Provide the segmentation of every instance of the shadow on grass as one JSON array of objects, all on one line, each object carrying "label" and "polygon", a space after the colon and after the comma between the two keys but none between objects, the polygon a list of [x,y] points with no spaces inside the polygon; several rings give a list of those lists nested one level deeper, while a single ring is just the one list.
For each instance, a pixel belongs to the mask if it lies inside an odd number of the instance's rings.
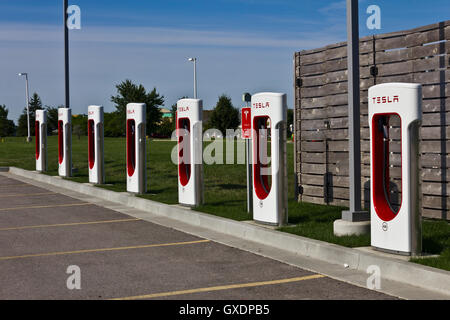
[{"label": "shadow on grass", "polygon": [[279,228],[280,231],[289,233],[309,238],[332,243],[348,247],[361,247],[370,245],[370,235],[354,236],[336,237],[334,234],[334,229],[333,225],[335,220],[341,219],[342,211],[346,209],[342,207],[321,205],[306,203],[299,203],[292,199],[289,203],[289,220],[290,226]]},{"label": "shadow on grass", "polygon": [[289,223],[294,224],[307,223],[305,222],[326,223],[333,222],[336,220],[341,218],[341,212],[346,208],[341,207],[311,204],[309,203],[299,203],[292,199],[289,203]]},{"label": "shadow on grass", "polygon": [[227,200],[225,201],[218,201],[214,202],[208,201],[207,204],[203,205],[200,207],[198,208],[206,208],[215,207],[218,209],[222,208],[226,209],[228,209],[223,207],[226,207],[231,206],[231,205],[235,207],[238,205],[243,204],[243,206],[241,207],[245,208],[245,204],[246,202],[242,200]]},{"label": "shadow on grass", "polygon": [[443,221],[437,221],[425,220],[423,223],[423,251],[427,253],[434,254],[441,254],[446,250],[450,250],[450,226],[447,222]]},{"label": "shadow on grass", "polygon": [[218,187],[222,189],[229,190],[243,189],[247,189],[247,186],[242,185],[238,184],[218,184],[220,185],[215,185],[215,187]]}]

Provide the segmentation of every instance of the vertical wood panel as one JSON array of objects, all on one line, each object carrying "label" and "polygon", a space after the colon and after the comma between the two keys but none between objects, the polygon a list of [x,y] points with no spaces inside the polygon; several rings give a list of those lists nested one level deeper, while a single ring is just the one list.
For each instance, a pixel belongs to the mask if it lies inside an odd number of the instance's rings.
[{"label": "vertical wood panel", "polygon": [[[450,219],[447,213],[450,209],[450,162],[447,158],[450,152],[450,20],[412,29],[364,38],[360,40],[361,84],[361,132],[363,204],[367,208],[370,168],[369,133],[367,119],[367,102],[368,88],[375,84],[391,82],[411,82],[423,84],[423,123],[421,131],[421,175],[423,206],[422,215],[433,218]],[[299,185],[305,190],[298,200],[325,204],[323,183],[325,174],[331,174],[333,199],[328,199],[330,204],[348,206],[348,153],[347,58],[346,43],[342,42],[321,48],[297,52],[295,56],[295,78],[302,82],[300,87],[296,87],[295,94],[297,125],[295,135],[297,151]],[[396,141],[391,147],[391,171],[394,182],[400,183],[400,142],[395,138],[399,130],[394,128],[392,138]],[[372,74],[376,67],[378,74]]]}]

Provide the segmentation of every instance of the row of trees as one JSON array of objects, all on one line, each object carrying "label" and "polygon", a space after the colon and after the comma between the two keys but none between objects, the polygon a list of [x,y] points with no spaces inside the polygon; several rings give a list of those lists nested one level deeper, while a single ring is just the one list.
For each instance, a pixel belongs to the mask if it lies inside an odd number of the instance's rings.
[{"label": "row of trees", "polygon": [[[9,110],[7,109],[5,105],[0,105],[0,136],[11,136],[15,135],[20,136],[28,136],[28,128],[27,109],[25,108],[23,112],[20,116],[18,120],[18,125],[16,126],[13,120],[8,119]],[[40,98],[38,94],[34,93],[31,98],[29,103],[30,115],[30,135],[35,135],[35,129],[34,125],[35,119],[35,113],[37,109],[42,109],[42,103]],[[54,120],[52,121],[57,127],[57,121],[58,113],[57,108],[46,107],[49,113],[49,120]],[[56,119],[53,118],[56,116]]]},{"label": "row of trees", "polygon": [[16,130],[15,125],[13,121],[8,119],[8,115],[9,111],[6,107],[5,105],[0,105],[0,137],[9,136],[15,135],[14,134]]},{"label": "row of trees", "polygon": [[[175,128],[175,120],[176,105],[171,106],[172,118],[163,118],[160,109],[164,104],[164,97],[159,94],[154,87],[149,93],[142,85],[136,85],[130,80],[126,80],[116,86],[117,94],[111,97],[116,109],[114,112],[104,114],[105,129],[105,136],[110,137],[120,137],[125,135],[126,105],[131,102],[136,102],[145,103],[147,107],[147,134],[152,135],[170,137]],[[240,117],[239,110],[233,106],[230,98],[225,95],[221,95],[215,107],[210,116],[209,121],[204,124],[204,130],[212,128],[217,129],[224,133],[229,129],[237,129],[240,124]],[[28,131],[27,122],[27,110],[25,109],[19,118],[17,128],[12,120],[8,120],[8,110],[5,105],[0,105],[0,136],[27,136]],[[39,109],[43,109],[47,110],[48,118],[48,133],[51,134],[57,130],[58,116],[58,108],[47,106],[43,107],[42,102],[38,94],[34,93],[31,98],[29,106],[30,120],[30,133],[33,137],[35,133],[35,112]],[[87,135],[87,115],[75,115],[72,120],[73,133],[78,136]],[[292,110],[290,110],[289,122],[288,127],[292,122]]]},{"label": "row of trees", "polygon": [[[157,132],[161,121],[162,115],[159,108],[164,104],[164,97],[159,95],[155,88],[149,92],[141,85],[133,84],[129,79],[116,86],[117,91],[117,95],[111,97],[111,101],[115,104],[116,111],[109,113],[105,113],[105,136],[114,137],[125,136],[126,105],[131,102],[139,102],[146,103],[147,107],[147,131],[149,134]],[[28,124],[27,107],[19,117],[17,127],[13,121],[8,119],[9,110],[4,105],[0,105],[0,136],[28,136]],[[42,102],[38,94],[34,93],[31,98],[29,103],[30,133],[31,137],[35,135],[35,116],[36,110],[41,109],[47,110],[48,122],[48,133],[51,134],[57,129],[58,117],[58,107],[43,106]],[[75,115],[72,120],[73,133],[79,136],[87,134],[87,115]]]}]

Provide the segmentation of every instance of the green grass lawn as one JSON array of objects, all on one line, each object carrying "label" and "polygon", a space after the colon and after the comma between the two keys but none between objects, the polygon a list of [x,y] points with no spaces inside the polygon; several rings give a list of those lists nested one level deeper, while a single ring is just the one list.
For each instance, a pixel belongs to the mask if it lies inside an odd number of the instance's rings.
[{"label": "green grass lawn", "polygon": [[[335,237],[333,233],[333,222],[341,217],[341,212],[346,208],[296,202],[294,194],[293,156],[293,144],[289,143],[287,148],[288,162],[288,177],[289,221],[293,226],[283,227],[280,231],[350,247],[370,246],[370,236]],[[195,210],[240,221],[253,219],[246,211],[246,165],[222,165],[218,164],[210,165],[204,165],[205,188],[205,204]],[[177,171],[177,166],[171,162],[171,152],[175,145],[173,141],[148,140],[148,193],[141,197],[168,204],[178,204]],[[422,259],[413,261],[420,263],[444,269],[450,270],[450,227],[447,222],[439,221],[425,221],[423,225],[424,252],[442,255],[438,258]],[[121,192],[126,192],[126,177],[125,138],[105,138],[105,151],[106,185],[100,187]],[[4,142],[0,142],[0,166],[13,166],[29,170],[35,170],[34,149],[34,143],[27,144],[24,138],[7,138]],[[73,136],[73,163],[76,170],[70,180],[83,183],[88,182],[87,157],[87,137],[79,139]],[[52,136],[48,138],[49,175],[57,175],[57,136]],[[235,145],[235,156],[237,153],[237,145]]]}]

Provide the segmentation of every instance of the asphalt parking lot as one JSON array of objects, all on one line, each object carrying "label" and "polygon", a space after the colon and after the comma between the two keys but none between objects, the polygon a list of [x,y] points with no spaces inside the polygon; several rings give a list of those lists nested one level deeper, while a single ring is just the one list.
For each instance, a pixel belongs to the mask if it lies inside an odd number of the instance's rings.
[{"label": "asphalt parking lot", "polygon": [[[0,299],[124,299],[251,300],[350,299],[393,299],[388,295],[355,286],[254,254],[125,215],[121,213],[25,183],[0,174]],[[70,289],[67,282],[80,284],[81,288]],[[67,272],[72,265],[79,269],[75,273]]]}]

